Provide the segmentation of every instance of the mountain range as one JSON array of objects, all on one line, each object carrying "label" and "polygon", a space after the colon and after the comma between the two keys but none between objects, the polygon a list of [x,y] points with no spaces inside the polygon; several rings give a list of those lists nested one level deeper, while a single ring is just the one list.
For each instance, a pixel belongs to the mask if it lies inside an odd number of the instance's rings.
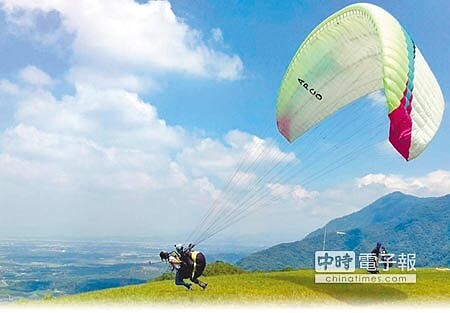
[{"label": "mountain range", "polygon": [[356,255],[371,252],[378,242],[382,243],[389,253],[393,253],[397,256],[401,253],[416,253],[416,267],[445,266],[450,266],[450,195],[435,197],[422,198],[398,192],[394,192],[383,197],[354,213],[332,220],[323,227],[312,232],[299,241],[280,244],[252,254],[239,261],[237,265],[246,270],[258,270],[265,271],[282,269],[288,267],[296,268],[313,267],[315,251],[322,250],[326,230],[325,250],[346,250],[355,251]]}]

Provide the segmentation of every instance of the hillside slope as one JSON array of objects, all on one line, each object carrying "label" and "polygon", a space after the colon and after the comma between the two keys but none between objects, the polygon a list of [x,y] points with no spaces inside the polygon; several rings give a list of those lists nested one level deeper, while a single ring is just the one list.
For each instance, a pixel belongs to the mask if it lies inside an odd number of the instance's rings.
[{"label": "hillside slope", "polygon": [[417,284],[315,284],[313,270],[303,270],[286,272],[250,273],[231,275],[224,275],[205,278],[209,282],[208,290],[202,291],[198,286],[191,291],[174,285],[173,281],[162,281],[92,292],[71,296],[50,299],[40,302],[46,304],[127,304],[149,304],[164,305],[169,304],[186,305],[225,304],[262,304],[266,303],[281,304],[333,304],[344,303],[359,304],[378,303],[382,304],[391,303],[450,303],[450,272],[439,272],[433,269],[419,269],[417,273]]},{"label": "hillside slope", "polygon": [[[396,254],[405,253],[416,253],[417,259],[417,266],[450,266],[450,195],[430,198],[420,198],[396,192],[379,199],[366,207],[352,214],[330,221],[326,226],[327,233],[326,244],[326,250],[352,250],[358,253],[371,251],[378,241],[386,247],[388,251]],[[324,227],[309,234],[302,240],[294,242],[281,244],[253,254],[241,260],[237,265],[248,270],[264,270],[281,269],[285,267],[313,267],[314,252],[322,249]],[[345,235],[338,235],[336,231],[345,232]]]}]

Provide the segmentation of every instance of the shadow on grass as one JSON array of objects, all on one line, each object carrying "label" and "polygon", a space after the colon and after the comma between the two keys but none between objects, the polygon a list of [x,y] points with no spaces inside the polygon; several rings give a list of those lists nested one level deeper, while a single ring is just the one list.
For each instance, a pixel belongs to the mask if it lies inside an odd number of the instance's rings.
[{"label": "shadow on grass", "polygon": [[407,294],[396,288],[385,284],[316,284],[314,281],[314,275],[309,276],[290,274],[280,274],[269,277],[272,279],[288,282],[300,285],[318,293],[326,294],[340,301],[350,304],[370,304],[391,303],[402,302],[408,298]]}]

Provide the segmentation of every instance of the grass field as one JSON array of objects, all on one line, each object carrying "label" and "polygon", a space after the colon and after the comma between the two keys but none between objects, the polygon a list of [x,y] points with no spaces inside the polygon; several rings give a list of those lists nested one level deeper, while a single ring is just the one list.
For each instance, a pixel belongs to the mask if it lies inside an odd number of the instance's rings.
[{"label": "grass field", "polygon": [[395,304],[435,303],[437,304],[450,303],[450,272],[441,272],[434,269],[418,269],[417,274],[417,282],[413,284],[314,284],[314,270],[301,270],[286,272],[250,273],[207,277],[203,278],[209,283],[208,290],[203,291],[196,285],[192,291],[188,291],[183,287],[176,286],[173,281],[150,282],[145,284],[130,286],[50,299],[41,301],[46,304],[113,304],[143,304],[147,303],[160,304],[170,303],[175,304],[262,304],[266,303],[281,304],[337,304],[341,303],[354,304],[386,303]]}]

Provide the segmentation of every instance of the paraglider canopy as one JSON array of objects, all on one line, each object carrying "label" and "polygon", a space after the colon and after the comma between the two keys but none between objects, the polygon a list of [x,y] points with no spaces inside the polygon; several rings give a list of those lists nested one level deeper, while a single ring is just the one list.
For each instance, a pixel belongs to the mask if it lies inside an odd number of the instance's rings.
[{"label": "paraglider canopy", "polygon": [[[377,158],[373,145],[386,142],[385,132],[389,128],[389,141],[404,159],[412,160],[423,152],[437,132],[443,116],[444,99],[437,81],[424,58],[411,37],[395,18],[383,9],[374,5],[363,3],[348,6],[330,16],[318,25],[305,39],[290,62],[279,89],[276,107],[277,128],[287,140],[282,142],[288,150],[294,150],[290,143],[298,139],[295,153],[286,153],[282,147],[268,154],[262,145],[251,145],[220,194],[215,200],[199,225],[187,239],[199,244],[263,207],[275,207],[278,213],[281,206],[276,202],[283,197],[288,201],[297,202],[314,197],[314,183],[324,177],[330,177],[330,173],[344,167],[347,163]],[[384,105],[373,105],[375,101],[355,101],[372,93],[381,98]],[[243,177],[251,177],[249,184]],[[258,141],[265,143],[263,135]],[[386,107],[390,123],[386,117]]]},{"label": "paraglider canopy", "polygon": [[332,15],[317,26],[302,43],[291,62],[281,84],[277,102],[277,126],[282,135],[291,143],[311,128],[346,105],[377,90],[384,90],[390,121],[389,140],[396,150],[407,160],[413,159],[423,152],[437,131],[442,119],[444,107],[444,99],[437,81],[424,58],[410,36],[394,17],[380,7],[362,2],[346,7]]}]

